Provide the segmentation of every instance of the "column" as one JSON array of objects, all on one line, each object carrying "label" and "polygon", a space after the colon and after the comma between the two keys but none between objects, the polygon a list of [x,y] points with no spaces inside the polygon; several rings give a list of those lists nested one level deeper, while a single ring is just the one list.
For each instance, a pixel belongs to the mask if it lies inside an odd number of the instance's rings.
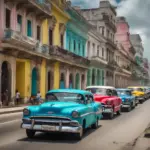
[{"label": "column", "polygon": [[106,75],[107,71],[107,70],[104,70],[104,84],[106,87],[108,80]]},{"label": "column", "polygon": [[60,79],[60,63],[58,62],[57,61],[54,65],[54,89],[59,89]]},{"label": "column", "polygon": [[69,79],[70,73],[70,72],[68,68],[67,68],[65,81],[66,88],[69,88],[69,83],[70,77]]},{"label": "column", "polygon": [[36,32],[37,27],[35,26],[37,26],[35,17],[34,16],[32,23],[33,21],[32,25],[32,29],[33,33],[32,31],[32,36],[35,40],[36,38],[36,36],[37,32],[36,34],[37,30]]},{"label": "column", "polygon": [[[0,24],[1,22],[0,29],[0,40],[2,38],[4,33],[4,27],[5,29],[4,25],[5,23],[4,19],[5,21],[4,16],[4,0],[0,0]],[[1,85],[1,84],[0,83],[0,85]]]},{"label": "column", "polygon": [[26,30],[27,22],[26,15],[26,11],[24,9],[23,13],[23,17],[22,26],[22,31],[24,35],[27,35]]},{"label": "column", "polygon": [[2,103],[1,94],[2,91],[1,90],[2,85],[1,87],[1,76],[2,72],[1,67],[1,61],[0,64],[0,107],[2,107]]},{"label": "column", "polygon": [[16,30],[17,18],[16,8],[16,4],[14,4],[11,12],[11,29]]},{"label": "column", "polygon": [[87,79],[87,69],[84,74],[84,78],[85,76],[84,81],[84,89],[86,89]]}]

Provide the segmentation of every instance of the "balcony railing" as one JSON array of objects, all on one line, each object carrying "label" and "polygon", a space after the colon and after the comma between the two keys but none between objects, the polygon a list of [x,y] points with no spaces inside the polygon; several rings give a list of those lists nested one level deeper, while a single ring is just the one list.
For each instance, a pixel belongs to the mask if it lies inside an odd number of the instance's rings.
[{"label": "balcony railing", "polygon": [[52,58],[53,60],[53,58],[57,60],[58,59],[64,61],[62,62],[68,61],[73,64],[82,65],[86,65],[87,67],[90,63],[90,62],[89,60],[85,58],[75,54],[69,51],[57,46],[50,46],[49,53]]},{"label": "balcony railing", "polygon": [[15,46],[15,47],[19,46],[25,49],[26,50],[35,51],[41,53],[47,54],[49,53],[49,49],[48,45],[44,45],[39,42],[39,41],[27,36],[20,33],[20,32],[9,29],[6,29],[4,33],[5,33],[4,36],[3,41],[1,42],[6,43],[8,43]]},{"label": "balcony railing", "polygon": [[94,61],[99,62],[105,65],[107,64],[106,58],[105,60],[103,57],[95,56],[93,56],[91,59],[91,61]]}]

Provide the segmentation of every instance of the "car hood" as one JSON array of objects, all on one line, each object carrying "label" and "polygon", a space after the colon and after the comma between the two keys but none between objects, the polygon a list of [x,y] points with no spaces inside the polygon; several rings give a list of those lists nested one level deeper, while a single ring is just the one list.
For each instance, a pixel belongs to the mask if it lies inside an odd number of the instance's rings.
[{"label": "car hood", "polygon": [[119,96],[123,102],[127,99],[129,100],[133,97],[126,95],[119,95]]},{"label": "car hood", "polygon": [[143,96],[144,94],[144,92],[138,91],[134,91],[131,93],[135,96]]},{"label": "car hood", "polygon": [[71,115],[72,111],[76,111],[74,110],[78,111],[82,108],[83,110],[85,107],[85,105],[84,104],[80,104],[75,102],[46,102],[38,106],[33,106],[29,107],[30,110],[33,116],[45,116],[54,115],[54,116],[56,115],[65,116],[63,115],[67,116]]},{"label": "car hood", "polygon": [[112,97],[104,95],[95,94],[94,96],[94,100],[97,102],[100,102],[105,104],[105,103],[108,99],[109,97],[109,99],[112,98]]}]

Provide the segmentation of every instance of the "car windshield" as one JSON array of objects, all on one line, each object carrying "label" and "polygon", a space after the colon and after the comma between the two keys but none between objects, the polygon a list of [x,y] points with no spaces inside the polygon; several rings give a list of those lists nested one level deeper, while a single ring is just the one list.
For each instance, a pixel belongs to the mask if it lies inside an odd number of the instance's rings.
[{"label": "car windshield", "polygon": [[128,88],[131,89],[133,91],[139,91],[143,92],[143,89],[141,88]]},{"label": "car windshield", "polygon": [[94,94],[97,94],[106,95],[106,90],[102,88],[87,88],[86,91],[88,91]]},{"label": "car windshield", "polygon": [[117,94],[120,95],[127,95],[131,96],[132,95],[131,91],[121,90],[117,90]]},{"label": "car windshield", "polygon": [[59,92],[57,93],[48,93],[46,96],[46,101],[60,101],[71,102],[69,101],[75,102],[84,103],[84,96],[78,93],[73,93],[63,92]]}]

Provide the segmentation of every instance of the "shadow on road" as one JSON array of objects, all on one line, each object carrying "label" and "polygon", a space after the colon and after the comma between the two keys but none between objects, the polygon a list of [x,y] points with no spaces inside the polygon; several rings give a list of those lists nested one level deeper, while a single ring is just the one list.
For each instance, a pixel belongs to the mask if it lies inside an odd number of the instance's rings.
[{"label": "shadow on road", "polygon": [[[73,134],[65,133],[39,133],[41,132],[37,133],[33,139],[26,138],[20,139],[17,141],[28,142],[41,142],[45,143],[44,142],[48,143],[52,142],[50,143],[63,143],[74,144],[80,142],[80,141],[75,140],[75,136]],[[82,140],[93,133],[100,128],[101,128],[101,124],[96,130],[92,129],[87,129],[85,132]]]}]

